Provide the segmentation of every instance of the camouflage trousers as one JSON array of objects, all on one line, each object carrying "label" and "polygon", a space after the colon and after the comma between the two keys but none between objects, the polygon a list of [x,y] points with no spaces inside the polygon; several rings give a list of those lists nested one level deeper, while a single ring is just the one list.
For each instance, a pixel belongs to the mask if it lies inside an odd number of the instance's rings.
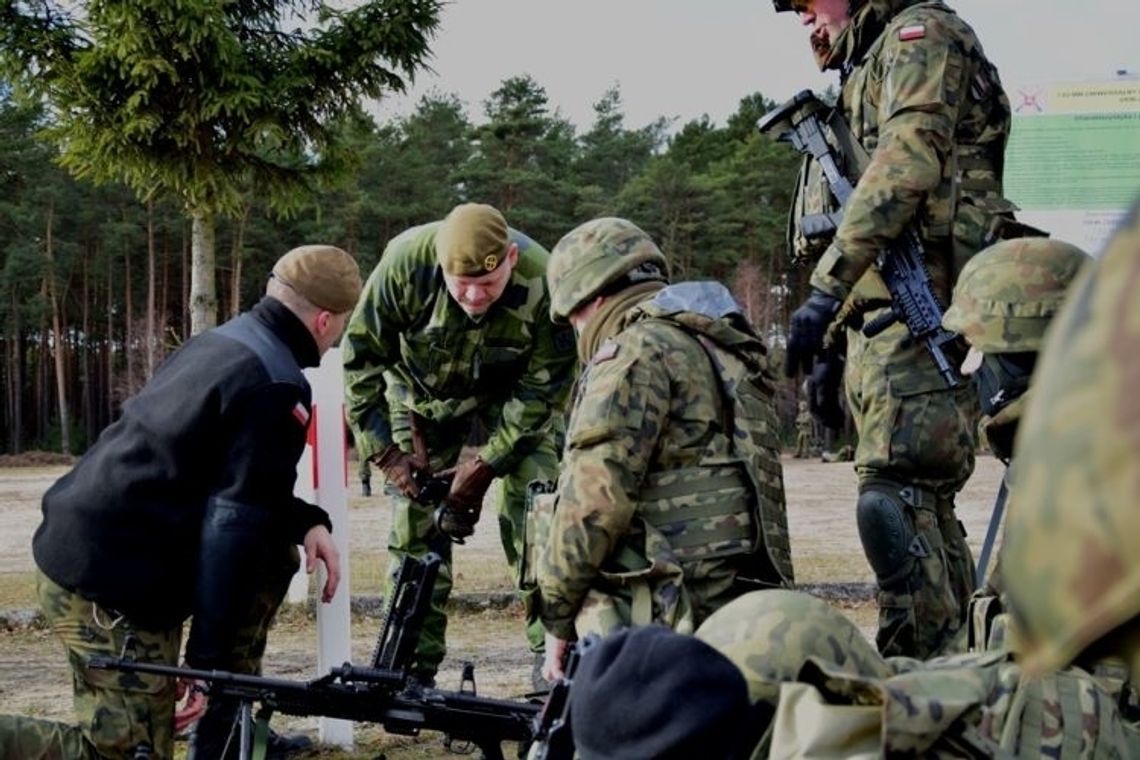
[{"label": "camouflage trousers", "polygon": [[[394,500],[388,548],[390,558],[385,588],[385,598],[390,598],[394,581],[404,556],[421,557],[430,552],[437,552],[443,559],[433,592],[431,607],[424,621],[416,651],[414,668],[425,674],[434,674],[446,653],[445,639],[447,623],[446,606],[453,584],[452,542],[433,528],[434,507],[422,505],[398,495]],[[542,652],[544,643],[544,633],[533,598],[534,590],[521,590],[520,561],[524,554],[525,516],[528,483],[534,480],[556,480],[558,475],[557,431],[553,431],[510,472],[498,474],[499,489],[492,488],[488,498],[494,501],[502,547],[526,610],[526,636],[531,652]],[[446,424],[420,423],[430,456],[433,472],[451,466],[457,461],[473,421],[469,416]],[[411,442],[400,440],[401,434],[396,432],[397,443],[411,451]]]},{"label": "camouflage trousers", "polygon": [[811,445],[811,434],[806,431],[799,431],[797,438],[797,446],[795,454],[795,458],[804,458],[809,457]]},{"label": "camouflage trousers", "polygon": [[103,609],[59,586],[37,571],[37,591],[46,620],[63,644],[72,670],[75,712],[79,724],[73,725],[22,716],[0,716],[0,757],[28,760],[124,759],[134,758],[137,748],[150,746],[154,760],[167,760],[173,756],[173,717],[176,688],[171,678],[89,669],[85,662],[93,655],[120,655],[128,636],[133,637],[134,646],[127,651],[136,661],[171,665],[177,664],[182,626],[162,630],[142,629],[112,610]]},{"label": "camouflage trousers", "polygon": [[[950,642],[964,622],[967,605],[974,588],[974,562],[962,528],[954,513],[954,497],[973,472],[978,407],[973,387],[948,389],[924,347],[911,341],[905,325],[896,324],[870,340],[856,330],[849,330],[845,382],[847,399],[859,436],[854,462],[861,485],[877,479],[915,488],[917,506],[909,506],[907,517],[913,531],[923,536],[932,551],[915,564],[911,577],[878,592],[879,616],[878,646],[883,654],[925,658],[933,655]],[[866,314],[867,321],[883,312],[879,310]]]},{"label": "camouflage trousers", "polygon": [[371,483],[371,467],[367,458],[361,458],[358,467],[358,479],[362,485],[366,485],[370,487]]},{"label": "camouflage trousers", "polygon": [[[215,669],[244,674],[260,675],[262,671],[262,660],[267,644],[268,632],[284,599],[291,581],[299,566],[299,553],[296,546],[291,546],[286,551],[274,554],[272,560],[260,569],[261,574],[257,581],[258,592],[235,635],[234,645],[225,661],[216,665]],[[237,756],[237,736],[234,725],[239,705],[235,701],[215,698],[208,702],[207,711],[195,726],[192,739],[195,760],[219,760],[223,757]],[[229,744],[229,752],[223,755],[223,749]]]}]

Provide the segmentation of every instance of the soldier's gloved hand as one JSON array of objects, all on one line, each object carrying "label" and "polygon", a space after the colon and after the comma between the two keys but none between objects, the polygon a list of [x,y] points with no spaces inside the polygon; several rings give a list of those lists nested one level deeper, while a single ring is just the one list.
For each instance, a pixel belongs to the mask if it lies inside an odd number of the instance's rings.
[{"label": "soldier's gloved hand", "polygon": [[789,329],[785,365],[785,374],[789,377],[793,377],[801,370],[805,375],[811,372],[813,362],[820,353],[828,326],[833,319],[841,304],[840,300],[822,291],[813,288],[810,294],[803,304],[793,312]]},{"label": "soldier's gloved hand", "polygon": [[446,500],[451,506],[469,510],[478,513],[481,509],[484,497],[491,483],[496,476],[494,469],[481,457],[477,456],[456,465],[450,491]]},{"label": "soldier's gloved hand", "polygon": [[478,519],[478,513],[472,513],[465,511],[459,511],[444,503],[437,510],[434,516],[435,526],[442,533],[458,543],[463,543],[463,539],[473,535],[475,524]]},{"label": "soldier's gloved hand", "polygon": [[843,426],[845,414],[840,402],[840,397],[843,391],[844,360],[842,355],[831,351],[826,351],[814,362],[808,384],[809,411],[825,426],[833,430],[839,430]]},{"label": "soldier's gloved hand", "polygon": [[458,532],[468,527],[471,531],[478,520],[485,494],[496,475],[494,469],[480,456],[460,463],[450,470],[439,473],[440,478],[454,472],[450,490],[444,501],[445,510],[440,520],[440,529],[454,537],[463,537],[449,531],[445,526],[453,525]]},{"label": "soldier's gloved hand", "polygon": [[420,487],[416,479],[416,473],[427,471],[428,464],[423,457],[407,453],[394,444],[390,444],[379,454],[370,459],[385,475],[387,482],[395,486],[404,496],[414,499],[419,493]]}]

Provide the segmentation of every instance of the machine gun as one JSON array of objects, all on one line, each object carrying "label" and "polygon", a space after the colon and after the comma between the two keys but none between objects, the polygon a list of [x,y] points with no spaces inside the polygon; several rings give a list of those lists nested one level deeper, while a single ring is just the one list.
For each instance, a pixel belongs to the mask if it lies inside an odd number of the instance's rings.
[{"label": "machine gun", "polygon": [[532,748],[527,760],[572,760],[575,752],[570,719],[570,709],[571,691],[581,656],[601,640],[595,635],[590,635],[574,644],[569,651],[564,668],[564,675],[552,688],[544,705],[534,720]]},{"label": "machine gun", "polygon": [[[415,647],[441,561],[439,556],[431,552],[422,559],[404,558],[371,664],[365,668],[347,663],[316,679],[302,682],[218,671],[200,670],[140,662],[127,657],[94,656],[87,661],[91,668],[160,675],[203,682],[210,698],[231,697],[241,704],[238,715],[240,759],[249,760],[255,757],[254,726],[266,726],[273,711],[298,716],[326,716],[380,724],[389,734],[416,735],[422,730],[441,731],[451,740],[476,745],[488,760],[503,760],[502,741],[530,742],[534,729],[533,721],[540,711],[539,704],[481,697],[475,693],[473,667],[466,663],[459,692],[422,687],[410,674]],[[255,717],[253,703],[262,705]]]},{"label": "machine gun", "polygon": [[[925,264],[925,251],[913,222],[876,258],[878,269],[892,298],[891,311],[867,323],[861,330],[866,337],[873,337],[897,321],[904,321],[913,339],[921,341],[931,356],[940,374],[950,388],[958,387],[962,381],[957,369],[946,356],[945,346],[958,342],[959,336],[941,327],[943,308],[934,294],[932,280]],[[842,212],[855,188],[841,169],[825,132],[825,121],[839,117],[810,90],[804,90],[763,117],[757,125],[760,132],[775,139],[792,143],[796,150],[809,156],[818,162],[830,190],[840,206],[840,213],[811,215],[801,219],[801,233],[806,237],[818,237],[836,231]]]}]

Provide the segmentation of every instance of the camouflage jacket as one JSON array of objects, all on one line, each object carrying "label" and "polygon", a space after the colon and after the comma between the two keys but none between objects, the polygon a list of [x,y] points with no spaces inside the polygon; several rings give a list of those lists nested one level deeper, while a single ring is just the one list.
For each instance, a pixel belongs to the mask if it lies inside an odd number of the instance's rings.
[{"label": "camouflage jacket", "polygon": [[471,319],[449,295],[434,250],[438,222],[407,230],[390,242],[366,284],[363,296],[349,320],[343,340],[347,410],[361,455],[368,458],[408,432],[410,411],[430,421],[444,421],[465,415],[489,403],[503,405],[501,414],[480,454],[497,472],[508,471],[534,447],[566,402],[576,359],[571,328],[555,326],[549,319],[549,297],[544,280],[548,252],[520,232],[509,231],[519,248],[518,261],[504,294],[480,320]]},{"label": "camouflage jacket", "polygon": [[879,252],[912,221],[917,222],[927,250],[927,262],[940,296],[947,302],[953,279],[964,261],[996,236],[999,223],[1010,216],[1014,207],[1002,197],[1001,175],[1010,119],[1009,105],[993,65],[988,61],[971,27],[941,2],[914,0],[867,0],[835,42],[826,66],[840,70],[843,78],[839,104],[854,137],[869,155],[832,244],[818,262],[810,283],[839,298],[847,297],[857,282],[855,301],[886,299],[887,293],[877,274],[869,273]]},{"label": "camouflage jacket", "polygon": [[[542,619],[547,630],[566,640],[591,632],[604,633],[623,625],[659,622],[688,633],[711,612],[740,592],[739,578],[748,577],[774,586],[792,581],[775,415],[768,395],[757,407],[762,423],[736,428],[762,439],[750,460],[728,438],[723,384],[705,347],[692,333],[663,317],[667,310],[654,307],[673,287],[632,306],[622,315],[612,336],[600,346],[579,381],[567,433],[567,441],[547,548],[539,559],[537,577],[542,599]],[[763,344],[750,332],[737,332],[736,337],[748,342],[764,361]]]},{"label": "camouflage jacket", "polygon": [[1114,700],[1091,675],[1075,667],[1042,678],[1028,679],[1008,651],[937,658],[924,662],[902,657],[886,660],[894,675],[883,677],[853,675],[850,667],[812,657],[805,663],[795,684],[786,684],[781,691],[771,737],[771,756],[863,756],[1128,758],[1140,750],[1135,730],[1122,720]]}]

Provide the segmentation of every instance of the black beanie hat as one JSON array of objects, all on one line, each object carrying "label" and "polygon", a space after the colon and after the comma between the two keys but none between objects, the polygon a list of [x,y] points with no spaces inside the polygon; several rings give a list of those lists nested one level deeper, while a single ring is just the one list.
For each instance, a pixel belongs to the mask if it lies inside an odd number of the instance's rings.
[{"label": "black beanie hat", "polygon": [[657,758],[699,758],[712,760],[731,757],[746,726],[750,706],[745,678],[731,661],[695,637],[675,633],[661,625],[654,625],[632,629],[622,629],[606,637],[583,654],[571,687],[570,723],[576,749],[582,760],[609,760]]}]

